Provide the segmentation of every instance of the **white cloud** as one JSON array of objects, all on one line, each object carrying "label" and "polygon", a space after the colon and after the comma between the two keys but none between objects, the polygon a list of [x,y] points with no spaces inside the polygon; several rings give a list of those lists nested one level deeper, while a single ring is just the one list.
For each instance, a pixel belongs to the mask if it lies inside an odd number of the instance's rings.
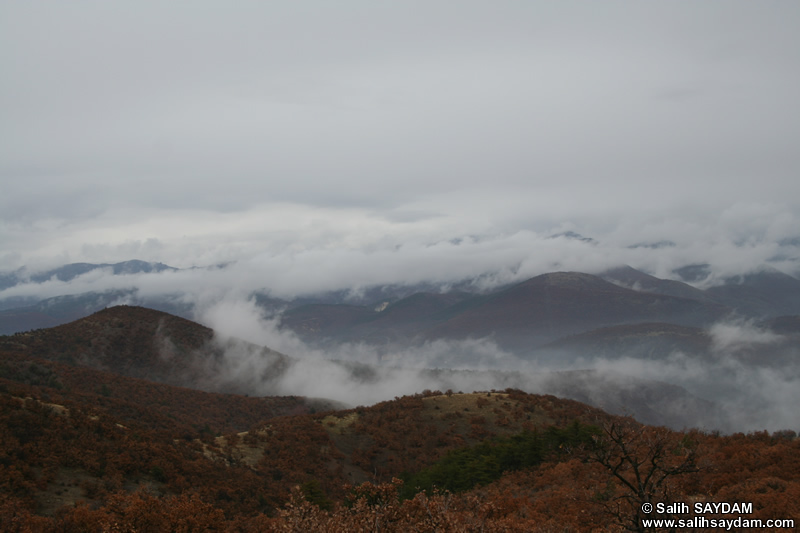
[{"label": "white cloud", "polygon": [[752,321],[740,320],[736,321],[723,322],[715,324],[709,329],[713,349],[724,356],[745,349],[760,345],[774,344],[784,339],[771,331],[757,327]]},{"label": "white cloud", "polygon": [[[800,273],[800,248],[776,243],[800,236],[800,158],[794,141],[800,137],[800,70],[800,6],[789,2],[764,7],[751,2],[635,4],[609,1],[601,11],[592,3],[460,2],[459,7],[430,1],[386,5],[350,0],[338,4],[277,2],[220,7],[202,2],[180,8],[158,3],[5,3],[0,6],[0,69],[5,75],[0,91],[0,273],[26,265],[33,271],[72,262],[110,263],[136,258],[184,268],[234,262],[229,268],[111,277],[100,271],[68,282],[25,284],[0,292],[0,297],[43,297],[133,287],[141,298],[169,294],[208,310],[215,321],[251,313],[246,295],[260,289],[279,297],[387,283],[448,282],[480,275],[486,288],[555,270],[597,271],[625,263],[667,278],[677,266],[709,262],[713,282],[769,264],[792,274]],[[269,339],[294,345],[260,319],[239,325]],[[571,230],[596,239],[597,245],[547,236]],[[628,248],[636,243],[673,240],[666,249]],[[487,346],[463,346],[478,357]],[[434,357],[449,357],[430,345]]]},{"label": "white cloud", "polygon": [[[489,338],[458,341],[441,340],[416,346],[372,346],[361,343],[328,344],[323,348],[308,346],[290,332],[278,329],[276,321],[266,319],[252,301],[229,299],[208,304],[198,315],[217,332],[217,345],[224,349],[226,361],[215,369],[220,382],[245,384],[252,394],[292,394],[333,399],[351,405],[366,405],[425,390],[461,390],[468,392],[512,387],[536,393],[550,393],[601,403],[601,407],[626,408],[620,403],[636,398],[675,420],[693,420],[704,428],[737,431],[796,429],[800,421],[792,408],[800,399],[800,366],[793,364],[777,366],[766,361],[754,361],[738,356],[741,347],[776,343],[781,337],[755,328],[751,324],[727,322],[715,325],[708,331],[713,341],[713,353],[688,355],[677,351],[659,361],[633,352],[613,358],[596,357],[590,353],[561,354],[557,362],[537,358],[521,359],[500,349]],[[276,349],[295,359],[277,382],[262,380],[273,361],[264,358],[257,348],[226,340],[231,335]],[[663,384],[678,385],[702,400],[712,400],[718,409],[706,412],[676,390],[660,388]],[[565,371],[595,369],[597,374],[570,374]],[[371,366],[355,373],[347,364]],[[643,405],[627,405],[628,409],[641,409]],[[643,386],[651,387],[646,395]]]},{"label": "white cloud", "polygon": [[[745,242],[757,232],[769,240],[796,227],[799,158],[792,142],[798,135],[798,9],[789,3],[766,11],[743,1],[702,6],[611,4],[599,11],[586,2],[566,5],[467,2],[455,10],[446,5],[377,6],[354,1],[334,8],[320,2],[303,8],[287,3],[219,8],[205,4],[183,9],[145,3],[128,6],[3,5],[0,30],[7,45],[0,61],[7,78],[0,95],[0,183],[0,240],[4,241],[3,268],[73,261],[107,262],[138,257],[186,266],[247,258],[282,247],[374,246],[382,232],[393,242],[428,242],[473,234],[494,237],[573,224],[595,237],[616,228],[693,231],[707,247],[704,225],[738,227]],[[432,213],[436,217],[406,219],[413,229],[401,228],[403,212]]]}]

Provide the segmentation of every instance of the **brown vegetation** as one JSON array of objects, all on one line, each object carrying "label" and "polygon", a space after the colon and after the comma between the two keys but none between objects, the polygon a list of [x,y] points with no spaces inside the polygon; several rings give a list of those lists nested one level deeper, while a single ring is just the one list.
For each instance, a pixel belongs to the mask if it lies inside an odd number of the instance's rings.
[{"label": "brown vegetation", "polygon": [[[642,530],[640,509],[643,502],[753,502],[755,512],[747,518],[800,520],[800,441],[792,431],[723,436],[695,431],[682,432],[642,425],[629,418],[614,417],[578,402],[512,390],[462,394],[435,390],[355,409],[313,413],[302,398],[251,398],[186,389],[41,358],[14,344],[16,337],[6,337],[0,351],[0,524],[3,531],[239,531],[605,531]],[[472,449],[489,450],[473,468],[495,461],[490,455],[521,435],[569,435],[572,428],[583,436],[536,452],[542,457],[534,466],[502,468],[499,478],[482,471],[473,486],[453,492],[417,489],[400,482]]]}]

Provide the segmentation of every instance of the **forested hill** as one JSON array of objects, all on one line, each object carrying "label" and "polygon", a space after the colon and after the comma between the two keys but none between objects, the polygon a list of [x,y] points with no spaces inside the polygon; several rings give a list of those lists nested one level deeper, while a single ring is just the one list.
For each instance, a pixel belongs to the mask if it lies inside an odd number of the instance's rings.
[{"label": "forested hill", "polygon": [[[0,523],[3,531],[375,531],[554,531],[614,531],[639,525],[641,503],[664,501],[752,501],[752,518],[800,518],[800,442],[792,430],[727,436],[644,425],[571,400],[508,389],[500,391],[426,391],[369,406],[342,409],[330,402],[294,396],[252,397],[199,390],[168,384],[169,376],[182,376],[198,362],[190,354],[205,353],[214,332],[185,320],[147,310],[126,307],[110,309],[69,325],[0,338]],[[152,339],[169,342],[171,356],[165,358]],[[143,378],[158,375],[162,383]]]},{"label": "forested hill", "polygon": [[[14,524],[18,531],[103,531],[115,526],[123,531],[262,531],[373,530],[376,522],[383,531],[435,530],[492,531],[613,530],[637,520],[642,498],[655,501],[667,498],[690,501],[753,501],[753,518],[797,518],[800,489],[800,441],[791,433],[722,436],[644,426],[630,419],[611,416],[577,402],[515,391],[460,393],[434,391],[350,410],[317,412],[298,398],[258,399],[193,391],[95,372],[71,380],[69,368],[54,362],[4,358],[0,397],[0,524]],[[625,483],[636,479],[635,467],[642,474],[667,474],[665,485],[646,481],[635,495]],[[227,411],[242,424],[255,419],[247,431],[233,430],[219,417]],[[95,394],[77,385],[90,376],[100,388]]]},{"label": "forested hill", "polygon": [[189,320],[153,309],[122,305],[108,308],[72,322],[51,328],[0,337],[0,350],[63,363],[156,382],[218,392],[241,392],[235,383],[223,383],[220,371],[226,349],[236,348],[250,352],[264,362],[263,366],[275,374],[263,376],[264,380],[276,377],[289,363],[289,357],[264,347],[256,346],[237,339],[218,340],[211,329]]}]

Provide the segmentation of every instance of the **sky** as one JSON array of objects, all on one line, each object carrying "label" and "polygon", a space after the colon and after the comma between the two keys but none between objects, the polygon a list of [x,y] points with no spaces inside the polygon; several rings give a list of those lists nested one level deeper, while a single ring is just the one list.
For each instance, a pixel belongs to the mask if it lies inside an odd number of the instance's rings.
[{"label": "sky", "polygon": [[[492,273],[502,282],[554,270],[595,270],[626,263],[667,278],[678,265],[708,261],[720,275],[755,269],[767,262],[789,273],[800,273],[800,178],[800,3],[786,1],[628,2],[535,1],[273,2],[16,2],[0,0],[0,271],[45,268],[72,262],[159,261],[181,268],[236,261],[238,272],[224,283],[264,286],[284,297],[304,291],[393,282],[445,281]],[[550,237],[568,230],[596,239],[593,243]],[[668,241],[662,248],[631,247]]]},{"label": "sky", "polygon": [[[226,264],[227,268],[120,276],[97,270],[70,282],[25,283],[0,292],[0,298],[51,296],[134,287],[141,298],[177,293],[195,306],[198,319],[220,331],[298,356],[314,351],[264,318],[248,296],[256,289],[284,299],[330,290],[394,283],[449,282],[478,277],[486,288],[561,269],[595,273],[624,263],[668,279],[684,264],[710,263],[712,283],[768,265],[800,277],[800,3],[787,0],[629,1],[329,1],[137,2],[0,0],[0,274],[25,267],[31,272],[74,262],[111,263],[133,259],[162,262],[178,268]],[[731,400],[737,414],[750,405],[752,428],[776,412],[771,428],[795,427],[799,369],[741,369],[734,358],[699,364],[676,358],[641,368],[632,360],[594,362],[597,368],[683,384],[696,393],[717,382],[743,394]],[[452,366],[452,354],[472,353],[479,367],[506,367],[510,358],[484,339],[471,344],[426,346],[424,351],[396,355],[420,366]],[[353,383],[320,379],[304,365],[289,391],[310,389],[345,401]],[[373,400],[417,389],[419,375],[380,381],[373,391],[358,391]],[[754,338],[752,329],[738,323],[711,331],[721,346],[739,334]],[[350,345],[334,355],[371,363],[372,353]],[[312,359],[314,372],[336,372]],[[566,232],[579,233],[592,241],[567,238]]]}]

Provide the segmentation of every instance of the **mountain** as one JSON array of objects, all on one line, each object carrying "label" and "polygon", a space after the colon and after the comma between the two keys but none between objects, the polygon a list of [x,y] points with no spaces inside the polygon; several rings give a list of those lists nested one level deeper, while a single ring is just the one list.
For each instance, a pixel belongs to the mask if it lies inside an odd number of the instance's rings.
[{"label": "mountain", "polygon": [[[136,289],[118,289],[99,292],[94,291],[76,294],[66,294],[42,299],[29,295],[25,296],[15,295],[0,299],[0,336],[28,330],[57,326],[86,316],[101,309],[122,301],[137,301]],[[112,264],[75,263],[40,272],[30,272],[26,267],[0,276],[0,291],[22,284],[41,284],[53,280],[63,282],[70,282],[82,275],[99,270],[106,270],[109,275],[119,276],[137,274],[151,274],[168,271],[172,272],[180,270],[162,263],[131,260]],[[149,298],[146,305],[176,314],[189,315],[186,304],[178,301],[172,301],[169,297]]]},{"label": "mountain", "polygon": [[[22,531],[347,531],[472,530],[551,531],[557,528],[573,531],[617,530],[640,522],[641,503],[664,499],[663,481],[668,480],[670,495],[683,501],[753,501],[748,520],[779,516],[797,520],[794,495],[800,490],[796,460],[800,445],[793,432],[725,436],[647,426],[554,396],[525,394],[516,390],[472,392],[431,391],[355,409],[281,415],[260,410],[267,416],[244,431],[217,433],[203,417],[215,418],[208,406],[228,401],[228,408],[263,405],[263,399],[196,393],[195,429],[156,411],[157,405],[190,400],[177,388],[126,378],[140,388],[122,396],[118,390],[93,394],[62,386],[26,383],[13,376],[0,376],[0,466],[5,474],[0,483],[0,523]],[[27,361],[39,365],[37,372],[69,373],[69,368],[59,363]],[[640,487],[631,492],[625,485],[639,475]],[[101,379],[105,372],[89,371]]]},{"label": "mountain", "polygon": [[675,269],[671,272],[677,276],[687,283],[701,283],[708,279],[712,273],[710,264],[705,263],[701,263],[699,264],[694,264],[686,265]]},{"label": "mountain", "polygon": [[665,323],[640,323],[601,328],[558,339],[541,347],[542,352],[549,354],[549,359],[562,359],[580,354],[585,358],[598,358],[613,359],[625,357],[635,357],[639,359],[658,360],[665,359],[671,354],[677,352],[694,355],[709,354],[712,347],[712,341],[708,332],[701,328]]},{"label": "mountain", "polygon": [[590,244],[597,244],[596,240],[592,238],[584,236],[578,233],[571,231],[567,231],[551,235],[548,239],[556,239],[560,238],[579,241],[584,242]]},{"label": "mountain", "polygon": [[673,280],[666,280],[655,277],[625,265],[617,268],[610,269],[598,274],[600,278],[623,287],[644,292],[649,292],[682,298],[687,298],[702,301],[709,301],[709,297],[701,290],[695,288],[688,284]]},{"label": "mountain", "polygon": [[259,369],[259,375],[249,374],[248,378],[261,384],[277,379],[290,363],[288,357],[272,350],[233,339],[216,339],[212,330],[194,322],[166,313],[146,308],[130,306],[115,306],[70,323],[52,328],[0,338],[0,349],[12,348],[16,351],[34,357],[62,362],[156,382],[213,391],[248,392],[243,378],[240,383],[228,377],[222,370],[227,363],[224,358],[226,350],[237,350],[247,352]]},{"label": "mountain", "polygon": [[624,288],[592,275],[573,272],[561,272],[541,275],[482,299],[429,332],[428,336],[455,338],[495,336],[501,344],[515,350],[521,350],[552,341],[560,337],[605,326],[630,323],[660,321],[686,325],[706,325],[725,315],[726,311],[722,306],[691,299],[637,291]]},{"label": "mountain", "polygon": [[[682,501],[753,501],[752,519],[798,518],[794,495],[800,494],[799,441],[792,430],[725,436],[693,430],[676,431],[613,415],[580,402],[512,389],[484,391],[429,390],[347,410],[327,401],[291,396],[251,397],[198,390],[164,383],[173,379],[195,385],[219,369],[212,364],[220,351],[234,350],[292,365],[289,357],[239,341],[222,341],[209,329],[179,317],[139,307],[118,306],[59,327],[0,338],[0,525],[10,531],[333,531],[486,530],[490,531],[615,530],[639,523],[641,503],[666,499],[662,483],[648,483],[646,479],[668,480],[670,496]],[[714,409],[697,400],[683,404],[680,388],[594,371],[575,371],[549,376],[549,386],[613,409],[643,408],[644,416],[666,423],[678,412]],[[638,472],[645,481],[635,492],[626,488]],[[426,298],[417,299],[420,308],[437,312]],[[595,287],[596,279],[572,279]],[[672,411],[652,409],[670,403]]]},{"label": "mountain", "polygon": [[76,263],[68,264],[57,268],[38,272],[30,272],[25,268],[0,276],[0,290],[25,282],[42,283],[53,279],[64,282],[70,281],[80,276],[98,269],[109,269],[113,275],[125,275],[143,273],[154,273],[166,271],[175,271],[179,269],[157,262],[149,262],[138,260],[131,260],[112,264]]},{"label": "mountain", "polygon": [[605,326],[650,321],[657,321],[696,326],[709,324],[728,314],[728,309],[704,296],[702,292],[684,284],[654,278],[638,272],[635,279],[647,281],[652,291],[635,290],[623,287],[593,275],[571,272],[561,272],[542,275],[502,290],[487,294],[474,294],[461,292],[441,293],[419,293],[382,306],[308,305],[287,310],[282,316],[282,327],[292,330],[308,341],[340,341],[379,343],[491,337],[503,347],[521,353],[529,353],[532,348],[565,336]]},{"label": "mountain", "polygon": [[785,316],[777,317],[766,321],[761,325],[766,329],[782,335],[800,336],[800,315],[793,315],[791,316]]},{"label": "mountain", "polygon": [[[616,414],[629,413],[648,423],[678,427],[700,425],[727,427],[727,421],[708,407],[709,403],[674,385],[668,392],[663,383],[606,372],[598,377],[589,392],[584,374],[503,372],[495,369],[461,371],[444,368],[437,369],[382,367],[344,361],[306,361],[236,339],[218,337],[209,328],[182,318],[146,308],[118,305],[62,326],[0,338],[0,351],[111,373],[115,375],[212,392],[256,395],[298,393],[296,379],[326,381],[330,391],[359,387],[366,391],[378,391],[396,381],[407,383],[421,382],[440,389],[459,389],[466,383],[474,387],[515,389],[556,394],[601,406]],[[395,310],[411,319],[421,307],[435,313],[428,298],[410,298],[409,307]],[[557,354],[563,361],[579,352],[581,345],[550,345],[547,355]],[[684,410],[684,418],[674,414],[674,404],[695,406]],[[629,400],[626,406],[614,399],[621,394]],[[653,396],[653,390],[667,391]],[[587,353],[596,354],[583,345]]]},{"label": "mountain", "polygon": [[345,331],[353,326],[369,319],[375,311],[365,306],[360,306],[340,304],[307,304],[286,311],[281,318],[281,326],[290,329],[306,340],[312,341],[327,339],[338,332]]},{"label": "mountain", "polygon": [[90,292],[74,295],[65,295],[48,298],[31,305],[0,310],[0,336],[28,330],[51,327],[63,324],[82,318],[111,305],[115,302],[130,299],[135,291],[129,290],[112,290],[100,293],[96,292]]},{"label": "mountain", "polygon": [[783,315],[793,315],[800,314],[800,280],[777,270],[769,268],[765,268],[758,272],[729,278],[722,284],[708,288],[705,292],[716,301],[732,308],[742,315],[758,318],[768,318]]},{"label": "mountain", "polygon": [[714,403],[689,394],[681,387],[663,382],[656,382],[612,372],[592,370],[555,372],[543,385],[545,392],[561,397],[566,397],[601,409],[606,412],[620,414],[631,414],[638,420],[647,424],[677,428],[693,427],[727,429],[731,426],[726,414]]},{"label": "mountain", "polygon": [[637,243],[627,247],[631,249],[644,248],[655,249],[672,248],[676,246],[676,242],[669,240],[659,240],[661,241],[647,242],[643,242]]},{"label": "mountain", "polygon": [[[545,274],[494,292],[483,294],[461,292],[439,293],[419,293],[396,301],[357,306],[312,304],[288,309],[281,317],[283,327],[293,331],[309,342],[365,342],[378,345],[385,344],[420,343],[437,339],[491,338],[503,348],[521,355],[530,355],[535,349],[568,336],[572,336],[612,327],[659,323],[672,330],[668,335],[645,333],[639,338],[649,346],[638,346],[654,353],[668,353],[677,349],[704,350],[701,340],[692,340],[686,345],[687,332],[678,333],[678,327],[701,328],[736,315],[761,319],[800,313],[800,280],[779,272],[768,270],[728,280],[722,285],[701,290],[679,281],[660,279],[624,265],[595,275],[573,272],[561,272]],[[631,335],[618,330],[625,338]]]},{"label": "mountain", "polygon": [[335,340],[339,342],[354,341],[365,341],[378,344],[401,341],[418,335],[422,331],[445,319],[449,311],[461,303],[475,298],[474,294],[457,291],[445,293],[420,292],[392,302],[384,300],[368,306],[317,304],[304,305],[287,310],[281,317],[281,326],[301,335],[305,340],[316,342]]},{"label": "mountain", "polygon": [[191,305],[176,297],[166,297],[148,298],[145,303],[137,295],[135,290],[109,290],[102,292],[89,292],[73,295],[64,295],[45,299],[33,305],[0,310],[0,335],[6,335],[24,331],[57,326],[79,319],[106,308],[116,306],[121,302],[147,304],[147,307],[183,317],[190,317],[193,313]]},{"label": "mountain", "polygon": [[[800,313],[800,280],[779,272],[768,270],[728,280],[722,285],[701,290],[679,281],[660,279],[627,266],[621,266],[593,276],[584,273],[554,272],[487,292],[476,292],[475,279],[447,287],[428,284],[375,286],[356,291],[344,290],[287,300],[278,299],[262,293],[253,294],[256,304],[269,316],[278,317],[284,329],[292,330],[308,342],[365,342],[371,344],[413,344],[429,340],[492,336],[506,349],[518,351],[553,341],[561,337],[604,327],[642,322],[665,322],[696,327],[704,326],[733,312],[760,319]],[[61,296],[33,302],[12,296],[0,302],[0,335],[63,324],[117,303],[143,305],[186,317],[193,316],[191,305],[174,296],[140,298],[135,288]],[[48,279],[69,280],[98,268],[109,269],[109,274],[154,273],[177,270],[161,263],[130,261],[116,264],[74,264],[33,275],[17,272],[5,277],[42,283]],[[707,264],[678,269],[680,274],[692,279],[709,275]]]}]

